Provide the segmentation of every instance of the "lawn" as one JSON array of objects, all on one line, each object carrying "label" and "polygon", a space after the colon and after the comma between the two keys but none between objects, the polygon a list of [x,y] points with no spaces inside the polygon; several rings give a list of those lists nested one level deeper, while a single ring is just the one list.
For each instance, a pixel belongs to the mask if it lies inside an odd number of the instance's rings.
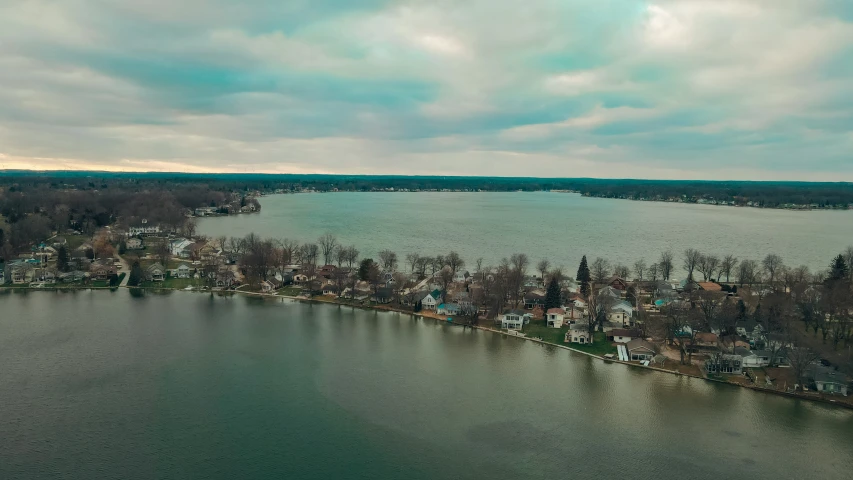
[{"label": "lawn", "polygon": [[590,344],[572,344],[564,342],[565,334],[568,330],[568,327],[556,328],[547,327],[544,320],[535,320],[523,327],[522,332],[529,337],[541,337],[543,341],[560,345],[564,345],[579,350],[596,355],[602,356],[609,353],[616,354],[617,350],[616,347],[606,340],[605,332],[594,332],[594,343]]},{"label": "lawn", "polygon": [[183,289],[189,286],[198,288],[206,285],[204,283],[201,279],[189,278],[175,278],[169,277],[161,282],[144,282],[142,286],[145,287],[156,287],[168,289]]},{"label": "lawn", "polygon": [[278,290],[278,291],[280,295],[291,296],[298,296],[301,292],[302,291],[301,287],[295,286],[297,287],[291,286],[287,287],[285,287]]}]

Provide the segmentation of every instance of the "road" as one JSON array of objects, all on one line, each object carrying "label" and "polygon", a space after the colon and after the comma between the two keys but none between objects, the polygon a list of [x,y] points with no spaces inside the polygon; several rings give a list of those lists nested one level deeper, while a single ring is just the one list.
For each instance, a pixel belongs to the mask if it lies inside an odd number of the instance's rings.
[{"label": "road", "polygon": [[117,254],[115,256],[120,262],[121,268],[120,272],[124,272],[125,275],[121,282],[119,286],[122,287],[126,287],[129,280],[130,274],[130,267],[124,258]]}]

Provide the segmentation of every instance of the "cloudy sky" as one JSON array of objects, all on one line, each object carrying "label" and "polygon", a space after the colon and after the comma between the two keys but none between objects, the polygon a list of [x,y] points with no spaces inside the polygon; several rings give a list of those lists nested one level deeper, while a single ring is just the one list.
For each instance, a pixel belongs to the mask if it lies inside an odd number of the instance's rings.
[{"label": "cloudy sky", "polygon": [[0,7],[0,168],[256,172],[287,172],[669,178],[853,180],[853,0],[524,0],[417,0],[413,1],[351,0],[3,0]]}]

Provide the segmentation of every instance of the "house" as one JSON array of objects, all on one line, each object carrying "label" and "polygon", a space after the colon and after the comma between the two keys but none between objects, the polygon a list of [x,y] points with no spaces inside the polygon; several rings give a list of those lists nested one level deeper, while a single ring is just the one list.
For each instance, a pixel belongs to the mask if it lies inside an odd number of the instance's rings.
[{"label": "house", "polygon": [[539,291],[534,290],[529,292],[524,295],[524,308],[530,310],[531,310],[537,307],[542,307],[545,302],[545,294]]},{"label": "house", "polygon": [[190,248],[193,242],[187,239],[183,238],[177,238],[169,241],[169,250],[172,255],[181,258],[190,258],[191,250]]},{"label": "house", "polygon": [[371,300],[377,303],[383,304],[387,304],[392,301],[394,296],[392,288],[384,287],[379,289],[371,296]]},{"label": "house", "polygon": [[33,281],[35,274],[35,269],[33,265],[27,262],[21,261],[13,261],[5,268],[5,275],[8,275],[9,280],[14,284],[27,284]]},{"label": "house", "polygon": [[452,296],[452,302],[458,305],[461,310],[468,309],[473,309],[473,304],[472,297],[470,293],[466,291],[455,292]]},{"label": "house", "polygon": [[269,293],[274,291],[275,290],[275,286],[272,282],[268,280],[265,280],[260,283],[261,292],[265,293]]},{"label": "house", "polygon": [[618,291],[623,292],[628,289],[628,285],[626,281],[620,277],[616,276],[613,276],[606,280],[606,285]]},{"label": "house", "polygon": [[316,275],[326,280],[330,280],[333,279],[337,270],[337,267],[333,265],[323,265],[318,271]]},{"label": "house", "polygon": [[89,269],[90,277],[95,280],[103,281],[108,279],[112,276],[116,274],[116,268],[112,259],[108,259],[104,260],[100,260],[91,264]]},{"label": "house", "polygon": [[191,275],[191,270],[189,266],[185,264],[180,264],[175,271],[175,276],[182,279],[191,278],[192,274]]},{"label": "house", "polygon": [[733,374],[738,375],[742,374],[743,362],[743,358],[741,355],[733,354],[718,353],[712,355],[705,363],[705,369],[707,373]]},{"label": "house", "polygon": [[164,267],[159,263],[155,263],[146,268],[146,277],[147,281],[151,281],[160,282],[165,280],[166,276],[166,271]]},{"label": "house", "polygon": [[769,351],[763,350],[752,350],[742,347],[736,347],[734,350],[735,354],[740,355],[742,359],[742,368],[758,368],[765,367],[770,365],[770,359],[771,355]]},{"label": "house", "polygon": [[236,278],[234,272],[227,270],[222,270],[217,273],[215,277],[215,285],[220,288],[229,288],[233,286],[237,283]]},{"label": "house", "polygon": [[307,275],[299,273],[293,275],[293,283],[298,284],[302,284],[308,281],[309,280]]},{"label": "house", "polygon": [[559,328],[564,325],[565,317],[565,310],[561,308],[552,308],[547,310],[546,315],[546,326],[553,328]]},{"label": "house", "polygon": [[442,303],[437,308],[437,313],[443,315],[457,315],[460,313],[461,309],[459,305],[454,303]]},{"label": "house", "polygon": [[58,281],[65,283],[73,282],[77,282],[83,280],[87,273],[80,270],[75,270],[71,272],[62,273],[58,275]]},{"label": "house", "polygon": [[622,297],[622,291],[608,285],[598,290],[598,296],[601,302],[608,301],[605,299],[610,299],[614,301],[619,301]]},{"label": "house", "polygon": [[427,291],[416,291],[410,290],[402,296],[401,300],[401,304],[404,305],[414,307],[421,303],[426,296],[431,293]]},{"label": "house", "polygon": [[509,330],[520,330],[524,325],[530,321],[530,314],[521,310],[509,310],[504,312],[500,318],[501,328]]},{"label": "house", "polygon": [[610,307],[607,313],[607,320],[611,322],[620,323],[624,326],[632,325],[633,307],[626,301],[619,301]]},{"label": "house", "polygon": [[435,310],[441,301],[441,294],[440,290],[436,289],[421,299],[421,305],[422,309],[427,310]]},{"label": "house", "polygon": [[43,268],[35,271],[34,279],[41,282],[45,284],[55,284],[57,279],[56,273],[52,269]]},{"label": "house", "polygon": [[592,338],[590,334],[588,325],[580,324],[572,324],[566,333],[564,339],[565,343],[587,344],[592,343]]},{"label": "house", "polygon": [[471,277],[470,273],[466,270],[461,270],[463,271],[456,271],[453,277],[453,282],[462,283],[464,283],[468,281]]},{"label": "house", "polygon": [[583,309],[577,307],[573,301],[566,306],[563,307],[564,312],[564,321],[572,322],[583,319],[585,316]]},{"label": "house", "polygon": [[697,282],[696,284],[699,290],[713,292],[722,292],[722,286],[714,282]]},{"label": "house", "polygon": [[147,236],[159,234],[161,230],[159,225],[150,225],[146,219],[142,219],[140,224],[128,227],[127,234],[129,236],[149,235]]},{"label": "house", "polygon": [[131,237],[125,242],[126,248],[131,250],[135,250],[143,248],[143,242],[141,238],[135,237]]},{"label": "house", "polygon": [[615,329],[605,333],[608,340],[618,343],[628,343],[637,338],[641,338],[641,333],[635,330],[623,329]]},{"label": "house", "polygon": [[637,338],[628,342],[625,347],[628,353],[628,356],[631,361],[651,361],[655,355],[655,350],[654,345],[645,340]]},{"label": "house", "polygon": [[811,383],[817,391],[823,393],[847,395],[848,385],[849,381],[844,374],[827,367],[815,363],[809,371],[809,379]]},{"label": "house", "polygon": [[715,351],[719,349],[719,339],[716,334],[708,332],[700,332],[695,334],[694,339],[687,347],[687,350],[692,352],[707,351]]}]

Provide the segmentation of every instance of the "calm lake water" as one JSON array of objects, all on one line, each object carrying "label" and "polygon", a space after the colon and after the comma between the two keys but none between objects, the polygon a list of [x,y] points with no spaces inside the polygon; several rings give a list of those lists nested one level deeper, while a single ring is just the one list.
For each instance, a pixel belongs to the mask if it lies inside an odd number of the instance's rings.
[{"label": "calm lake water", "polygon": [[333,232],[344,244],[355,244],[366,257],[386,248],[397,252],[402,261],[410,251],[432,256],[457,250],[471,266],[478,257],[493,265],[514,253],[527,253],[533,263],[544,257],[574,273],[583,254],[591,260],[598,256],[630,266],[637,260],[657,261],[662,251],[670,249],[678,256],[676,277],[682,277],[680,254],[687,248],[696,248],[704,252],[759,260],[769,253],[779,254],[789,266],[807,265],[813,270],[826,270],[832,258],[853,243],[853,211],[794,211],[602,199],[562,193],[342,193],[277,195],[260,198],[263,209],[259,214],[201,219],[199,231],[210,236],[243,236],[251,231],[266,237],[313,241],[326,232]]},{"label": "calm lake water", "polygon": [[136,298],[123,290],[115,292],[5,293],[0,296],[0,440],[0,479],[68,478],[73,479],[551,479],[555,478],[754,479],[848,478],[853,465],[853,412],[599,361],[581,355],[487,332],[469,331],[403,315],[282,301],[177,293]]}]

